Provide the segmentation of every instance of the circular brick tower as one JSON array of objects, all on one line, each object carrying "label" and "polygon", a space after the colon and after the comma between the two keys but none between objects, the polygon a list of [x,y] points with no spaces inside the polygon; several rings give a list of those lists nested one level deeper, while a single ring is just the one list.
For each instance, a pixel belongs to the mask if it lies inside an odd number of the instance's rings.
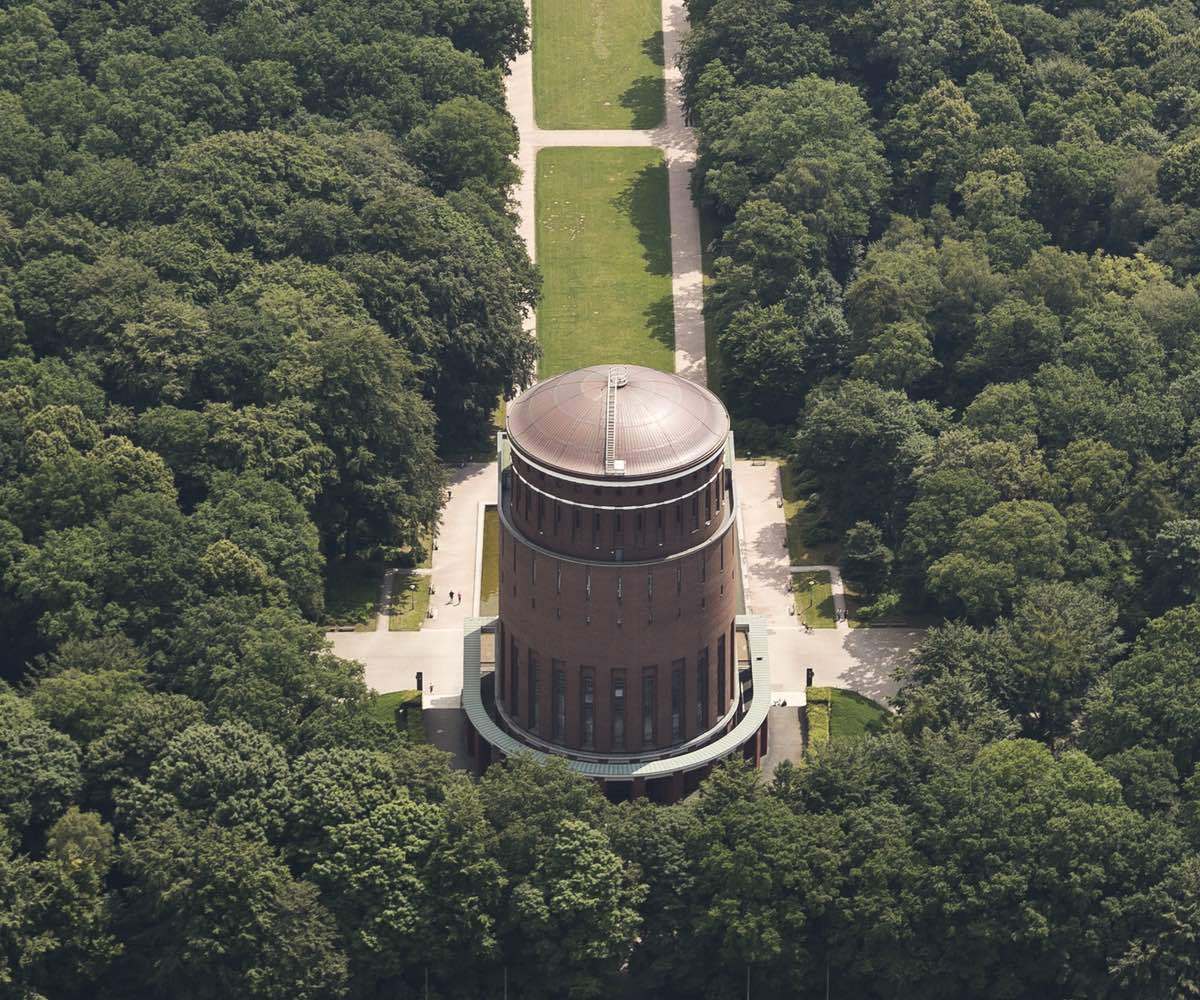
[{"label": "circular brick tower", "polygon": [[497,706],[506,729],[528,745],[585,759],[660,756],[689,751],[710,742],[734,725],[737,704],[734,632],[738,601],[736,512],[726,455],[730,437],[729,416],[720,401],[704,388],[678,376],[636,366],[594,366],[543,381],[508,404],[508,465],[501,474],[499,619],[496,634]]}]

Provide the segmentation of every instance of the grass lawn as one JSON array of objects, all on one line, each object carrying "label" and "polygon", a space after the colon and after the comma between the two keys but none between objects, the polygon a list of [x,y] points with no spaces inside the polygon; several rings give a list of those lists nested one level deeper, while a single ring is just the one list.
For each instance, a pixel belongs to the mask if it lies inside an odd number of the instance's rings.
[{"label": "grass lawn", "polygon": [[325,625],[343,627],[353,626],[355,631],[370,631],[376,627],[379,593],[384,571],[383,565],[377,561],[355,560],[341,560],[330,563],[326,568],[325,581]]},{"label": "grass lawn", "polygon": [[884,706],[860,694],[846,689],[814,687],[807,691],[810,726],[810,745],[813,725],[813,708],[817,708],[818,719],[824,709],[828,738],[836,740],[854,740],[867,734],[882,732],[887,726],[892,715]]},{"label": "grass lawn", "polygon": [[393,579],[392,602],[392,611],[389,623],[389,631],[410,631],[419,630],[425,620],[429,604],[429,589],[430,577],[398,571]]},{"label": "grass lawn", "polygon": [[489,616],[498,614],[499,569],[499,525],[498,514],[495,506],[487,506],[485,509],[481,561],[480,616]]},{"label": "grass lawn", "polygon": [[820,520],[820,511],[807,497],[812,491],[803,488],[790,462],[784,461],[780,465],[785,512],[790,565],[818,564],[835,565],[839,560],[839,545],[832,543],[809,544],[806,540],[810,531],[814,529]]},{"label": "grass lawn", "polygon": [[543,296],[537,317],[537,336],[544,353],[538,373],[542,379],[583,366],[623,362],[674,371],[674,335],[667,170],[660,151],[640,148],[553,148],[540,151],[537,160],[537,259],[544,276]]},{"label": "grass lawn", "polygon": [[533,0],[533,71],[536,121],[541,128],[566,129],[574,128],[645,129],[660,125],[664,114],[663,45],[660,0]]},{"label": "grass lawn", "polygon": [[407,706],[406,717],[406,732],[410,741],[414,743],[426,743],[422,714],[421,692],[414,690],[403,690],[378,695],[370,711],[375,718],[386,724],[396,724],[396,708],[401,705]]},{"label": "grass lawn", "polygon": [[808,573],[795,573],[791,575],[797,617],[814,628],[836,628],[834,601],[831,588],[831,579],[828,571],[815,571]]}]

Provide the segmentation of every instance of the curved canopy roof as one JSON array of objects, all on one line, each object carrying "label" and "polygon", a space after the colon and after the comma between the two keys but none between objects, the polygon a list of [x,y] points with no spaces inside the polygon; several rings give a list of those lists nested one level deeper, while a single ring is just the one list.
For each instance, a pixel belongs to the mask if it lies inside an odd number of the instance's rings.
[{"label": "curved canopy roof", "polygon": [[638,366],[610,366],[600,365],[565,373],[541,382],[508,404],[506,426],[511,442],[522,455],[544,467],[573,475],[592,478],[644,478],[668,475],[703,461],[722,449],[731,426],[724,405],[708,390],[680,376]]}]

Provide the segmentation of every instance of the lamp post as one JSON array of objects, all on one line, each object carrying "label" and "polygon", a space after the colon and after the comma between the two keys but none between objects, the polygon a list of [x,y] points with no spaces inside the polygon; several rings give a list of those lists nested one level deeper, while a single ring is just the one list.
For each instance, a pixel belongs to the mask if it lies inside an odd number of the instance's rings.
[{"label": "lamp post", "polygon": [[811,618],[811,612],[813,609],[813,588],[816,582],[815,577],[810,575],[806,584],[808,595],[808,609],[809,615]]}]

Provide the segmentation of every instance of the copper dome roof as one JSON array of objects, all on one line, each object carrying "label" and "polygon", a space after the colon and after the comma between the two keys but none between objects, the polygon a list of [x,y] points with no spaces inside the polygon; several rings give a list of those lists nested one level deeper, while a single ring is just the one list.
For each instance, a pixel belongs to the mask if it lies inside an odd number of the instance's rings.
[{"label": "copper dome roof", "polygon": [[[614,366],[600,365],[565,373],[541,382],[508,404],[506,422],[509,437],[516,449],[530,460],[554,470],[591,478],[645,478],[672,474],[707,459],[723,447],[731,425],[723,404],[707,389],[679,376],[639,366]],[[625,381],[615,391],[614,433],[611,454],[606,454],[609,372],[614,372]]]}]

